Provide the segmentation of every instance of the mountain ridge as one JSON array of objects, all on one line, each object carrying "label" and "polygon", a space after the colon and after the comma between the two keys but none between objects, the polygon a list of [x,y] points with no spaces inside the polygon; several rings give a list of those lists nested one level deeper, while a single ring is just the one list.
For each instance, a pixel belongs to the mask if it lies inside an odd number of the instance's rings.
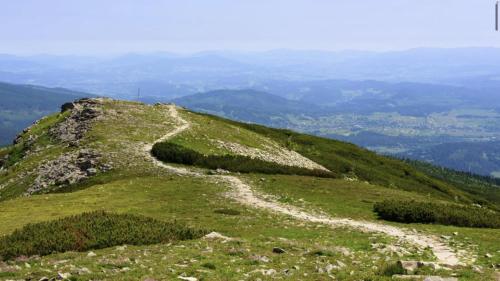
[{"label": "mountain ridge", "polygon": [[[452,238],[453,244],[441,236],[458,230],[455,226],[388,223],[378,218],[372,211],[372,204],[388,198],[464,206],[481,203],[487,211],[494,204],[442,180],[431,177],[398,160],[383,157],[351,144],[303,134],[233,121],[206,114],[200,114],[168,104],[147,105],[142,103],[98,98],[78,100],[61,112],[44,118],[22,134],[16,144],[0,151],[0,156],[7,159],[0,172],[0,217],[4,223],[0,226],[0,233],[7,234],[25,225],[96,210],[143,215],[162,220],[179,220],[192,227],[217,231],[208,238],[180,241],[170,244],[146,245],[98,249],[91,252],[59,253],[28,260],[32,267],[41,270],[28,273],[37,278],[42,278],[46,268],[64,257],[79,268],[85,267],[89,270],[74,271],[62,265],[58,270],[87,278],[114,278],[156,276],[205,278],[212,279],[242,277],[246,274],[260,276],[255,270],[260,265],[273,266],[267,269],[274,277],[292,275],[308,280],[316,280],[327,276],[327,266],[330,273],[356,277],[363,276],[389,280],[393,273],[385,269],[402,261],[416,259],[435,268],[425,272],[447,276],[456,272],[472,280],[481,275],[470,268],[475,264],[485,265],[492,260],[484,255],[497,248],[496,237],[486,241],[482,236],[495,237],[496,229],[458,228],[460,235]],[[285,174],[240,173],[161,161],[150,153],[152,146],[164,142],[189,148],[208,157],[231,155],[241,157],[257,155],[276,165],[275,157],[290,157],[284,151],[292,151],[340,175],[337,179]],[[99,257],[107,259],[121,258],[130,269],[114,277],[109,270],[100,270],[107,261]],[[187,274],[169,270],[187,258],[191,260],[182,267]],[[32,270],[25,266],[11,274],[15,278]],[[196,270],[209,261],[213,263],[209,272]],[[230,259],[240,268],[239,272],[224,265]],[[461,240],[473,236],[477,249]],[[341,266],[331,268],[332,259],[341,260]],[[301,264],[291,273],[284,272],[294,264]],[[31,192],[26,189],[35,183],[40,187]],[[359,267],[360,262],[369,262],[369,267]],[[490,275],[493,271],[485,266],[483,272]],[[317,262],[322,270],[308,266]],[[139,265],[125,258],[140,260]]]}]

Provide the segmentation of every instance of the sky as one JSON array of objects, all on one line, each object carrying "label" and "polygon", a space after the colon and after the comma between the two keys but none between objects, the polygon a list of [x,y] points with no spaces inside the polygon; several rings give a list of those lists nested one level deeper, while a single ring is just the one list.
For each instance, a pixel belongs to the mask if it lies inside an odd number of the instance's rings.
[{"label": "sky", "polygon": [[424,47],[500,47],[500,32],[494,32],[494,0],[176,0],[0,0],[0,53],[21,54],[114,54],[118,53],[164,51],[187,53],[208,50],[258,51],[274,49],[357,50],[388,51]]}]

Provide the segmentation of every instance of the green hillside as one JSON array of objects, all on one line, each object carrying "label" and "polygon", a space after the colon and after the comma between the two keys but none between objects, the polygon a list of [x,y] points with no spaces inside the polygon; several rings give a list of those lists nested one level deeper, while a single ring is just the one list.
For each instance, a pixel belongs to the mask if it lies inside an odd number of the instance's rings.
[{"label": "green hillside", "polygon": [[[25,132],[17,144],[0,150],[2,165],[0,172],[0,237],[0,253],[17,251],[1,249],[3,241],[14,241],[29,253],[39,253],[40,257],[0,258],[0,279],[40,279],[44,277],[77,280],[182,280],[269,280],[273,279],[312,280],[354,280],[393,280],[394,274],[446,276],[457,276],[462,280],[494,280],[495,269],[490,265],[500,263],[500,230],[493,228],[473,228],[431,224],[411,224],[383,221],[373,211],[374,203],[390,199],[453,205],[462,208],[480,202],[482,210],[495,215],[496,202],[483,193],[474,194],[467,188],[401,161],[380,156],[351,144],[292,132],[232,121],[209,115],[195,113],[169,104],[150,105],[106,99],[83,99],[63,111],[45,118]],[[118,238],[124,224],[136,227],[133,233],[141,233],[144,227],[158,229],[172,222],[179,224],[179,240],[153,237],[149,241],[128,233],[122,243]],[[177,151],[202,157],[211,168],[175,160],[163,162],[153,157],[150,150],[163,145]],[[220,168],[217,161],[225,157],[251,168],[254,163],[265,163],[273,172],[257,173],[253,170],[235,171]],[[101,227],[103,220],[95,211],[107,211],[117,227],[111,234]],[[65,248],[55,248],[54,244],[30,238],[31,233],[43,233],[47,241],[64,241]],[[70,227],[70,236],[50,235],[50,226]],[[422,261],[414,271],[402,268],[397,261]],[[207,236],[188,235],[193,228],[213,233]],[[324,171],[329,177],[321,177],[296,171]]]},{"label": "green hillside", "polygon": [[246,89],[244,90],[219,90],[196,94],[174,99],[174,103],[194,110],[226,117],[231,119],[270,125],[276,127],[283,127],[289,125],[288,116],[292,116],[296,115],[300,116],[304,115],[309,116],[320,116],[328,111],[320,106],[307,103],[306,102],[289,100],[279,96],[260,91]]}]

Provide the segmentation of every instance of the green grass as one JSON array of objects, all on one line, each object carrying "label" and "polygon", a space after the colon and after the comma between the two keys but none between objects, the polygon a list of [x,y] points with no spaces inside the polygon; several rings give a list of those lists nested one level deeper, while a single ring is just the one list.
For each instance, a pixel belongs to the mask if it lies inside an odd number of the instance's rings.
[{"label": "green grass", "polygon": [[430,194],[434,197],[451,200],[459,200],[466,203],[474,201],[470,194],[455,187],[450,183],[427,175],[402,161],[382,156],[349,143],[298,133],[288,130],[270,128],[263,126],[238,122],[206,114],[200,114],[206,117],[207,122],[227,124],[257,133],[289,149],[293,150],[323,166],[335,173],[340,174],[363,181],[382,186],[391,187],[423,194]]},{"label": "green grass", "polygon": [[95,211],[50,221],[27,225],[0,239],[0,258],[6,260],[22,256],[45,255],[59,252],[74,251],[85,251],[110,247],[123,244],[136,245],[142,245],[164,243],[180,240],[197,239],[208,232],[189,228],[177,222],[169,223],[142,216],[127,214],[114,214],[101,211]]},{"label": "green grass", "polygon": [[[78,267],[86,267],[93,272],[79,277],[85,279],[133,279],[150,277],[155,278],[176,278],[181,272],[209,280],[231,280],[243,278],[243,274],[256,270],[255,256],[268,256],[270,263],[257,262],[257,265],[276,269],[279,276],[286,276],[282,271],[298,264],[300,268],[291,275],[306,280],[320,280],[326,276],[317,272],[315,268],[316,261],[323,266],[341,259],[348,266],[338,272],[347,277],[343,280],[353,280],[348,273],[352,270],[366,276],[375,274],[371,266],[380,264],[372,259],[376,256],[386,257],[370,247],[371,242],[386,243],[392,241],[386,237],[342,229],[332,230],[326,227],[309,224],[243,206],[223,197],[226,187],[209,183],[202,179],[143,174],[145,176],[116,180],[70,193],[48,194],[10,200],[0,203],[0,233],[7,235],[29,223],[43,222],[91,211],[100,210],[125,214],[143,215],[164,221],[178,220],[184,222],[190,227],[214,230],[238,240],[230,242],[197,240],[193,241],[179,241],[174,244],[128,247],[123,252],[110,248],[95,251],[97,258],[87,257],[86,253],[71,252],[51,255],[38,259],[30,260],[31,267],[26,269],[23,262],[18,262],[23,268],[14,273],[14,277],[30,275],[38,279],[49,274],[46,269],[54,273],[53,264],[62,260],[69,260]],[[317,257],[309,254],[313,248],[331,252],[331,256]],[[215,211],[229,208],[240,215],[223,215]],[[278,255],[272,253],[273,246],[286,249],[288,254]],[[344,247],[353,253],[350,257],[343,256],[336,247]],[[133,269],[114,276],[113,270],[125,267]],[[64,272],[72,270],[62,265],[56,270]],[[204,266],[207,262],[215,265],[216,269],[208,269]],[[359,261],[367,266],[360,267],[352,261]],[[210,270],[211,273],[198,272],[199,269]],[[399,257],[392,255],[391,260],[396,261]],[[265,277],[257,273],[251,273],[256,277]],[[186,263],[187,267],[175,266]],[[147,268],[140,268],[141,263]]]},{"label": "green grass", "polygon": [[[374,203],[387,199],[402,200],[418,200],[437,203],[450,203],[448,201],[433,197],[391,188],[382,187],[361,182],[292,176],[256,176],[247,177],[248,181],[259,190],[277,197],[278,199],[285,198],[288,204],[302,207],[309,211],[314,210],[323,212],[331,216],[383,222],[378,219],[376,213],[372,211]],[[485,229],[439,225],[417,224],[409,224],[390,222],[389,224],[409,229],[416,229],[425,233],[434,234],[438,236],[443,235],[451,237],[450,244],[477,256],[477,263],[486,267],[493,263],[500,263],[500,229]],[[485,254],[492,254],[493,258],[487,258]],[[457,237],[452,233],[458,233]]]},{"label": "green grass", "polygon": [[282,202],[302,205],[313,210],[321,210],[326,211],[334,216],[343,217],[350,217],[355,219],[376,220],[377,218],[373,211],[373,203],[389,198],[431,200],[439,202],[439,200],[428,196],[393,188],[378,186],[358,181],[349,181],[338,179],[325,179],[312,177],[294,176],[286,176],[274,175],[272,176],[255,175],[246,177],[251,183],[265,193],[277,196],[278,200]]},{"label": "green grass", "polygon": [[189,130],[183,132],[171,140],[174,143],[187,147],[189,147],[203,154],[214,155],[219,155],[230,154],[231,151],[217,146],[213,141],[216,140],[220,140],[226,142],[237,143],[248,147],[255,148],[267,151],[272,152],[265,144],[269,144],[269,140],[257,133],[243,128],[237,124],[233,124],[228,122],[222,122],[211,117],[187,111],[181,111],[180,113],[183,118],[187,118],[193,125]]}]

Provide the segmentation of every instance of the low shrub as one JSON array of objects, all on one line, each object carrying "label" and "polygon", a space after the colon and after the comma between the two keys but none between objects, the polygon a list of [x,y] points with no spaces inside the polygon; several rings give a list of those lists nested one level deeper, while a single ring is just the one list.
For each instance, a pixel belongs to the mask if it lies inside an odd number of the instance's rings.
[{"label": "low shrub", "polygon": [[201,266],[206,268],[208,269],[215,270],[216,268],[216,267],[213,263],[207,262],[201,265]]},{"label": "low shrub", "polygon": [[214,213],[228,215],[236,216],[241,214],[240,211],[232,209],[224,208],[226,209],[218,209],[214,210]]},{"label": "low shrub", "polygon": [[392,221],[407,223],[421,223],[434,224],[451,225],[465,227],[496,228],[500,228],[500,214],[494,211],[478,207],[452,204],[409,201],[385,200],[374,204],[374,210],[381,219]]},{"label": "low shrub", "polygon": [[379,275],[386,276],[401,275],[406,273],[401,264],[397,263],[385,263],[387,264],[383,264],[379,270]]},{"label": "low shrub", "polygon": [[239,155],[204,155],[193,150],[177,144],[166,142],[154,144],[152,154],[157,158],[162,161],[188,165],[192,165],[212,169],[222,169],[235,172],[248,173],[279,174],[308,175],[308,176],[325,177],[333,178],[336,177],[334,173],[317,169],[308,169],[299,167],[287,166]]},{"label": "low shrub", "polygon": [[313,256],[326,256],[330,257],[334,256],[334,253],[331,251],[330,250],[316,249],[317,250],[310,251],[309,254]]},{"label": "low shrub", "polygon": [[126,244],[133,245],[143,245],[170,242],[180,240],[197,239],[208,232],[190,228],[176,222],[165,222],[142,216],[126,214],[112,214],[101,211],[97,211],[73,216],[51,221],[33,224],[29,224],[7,236],[0,238],[0,259],[6,260],[21,256],[45,255],[57,252],[74,251],[84,251]]}]

